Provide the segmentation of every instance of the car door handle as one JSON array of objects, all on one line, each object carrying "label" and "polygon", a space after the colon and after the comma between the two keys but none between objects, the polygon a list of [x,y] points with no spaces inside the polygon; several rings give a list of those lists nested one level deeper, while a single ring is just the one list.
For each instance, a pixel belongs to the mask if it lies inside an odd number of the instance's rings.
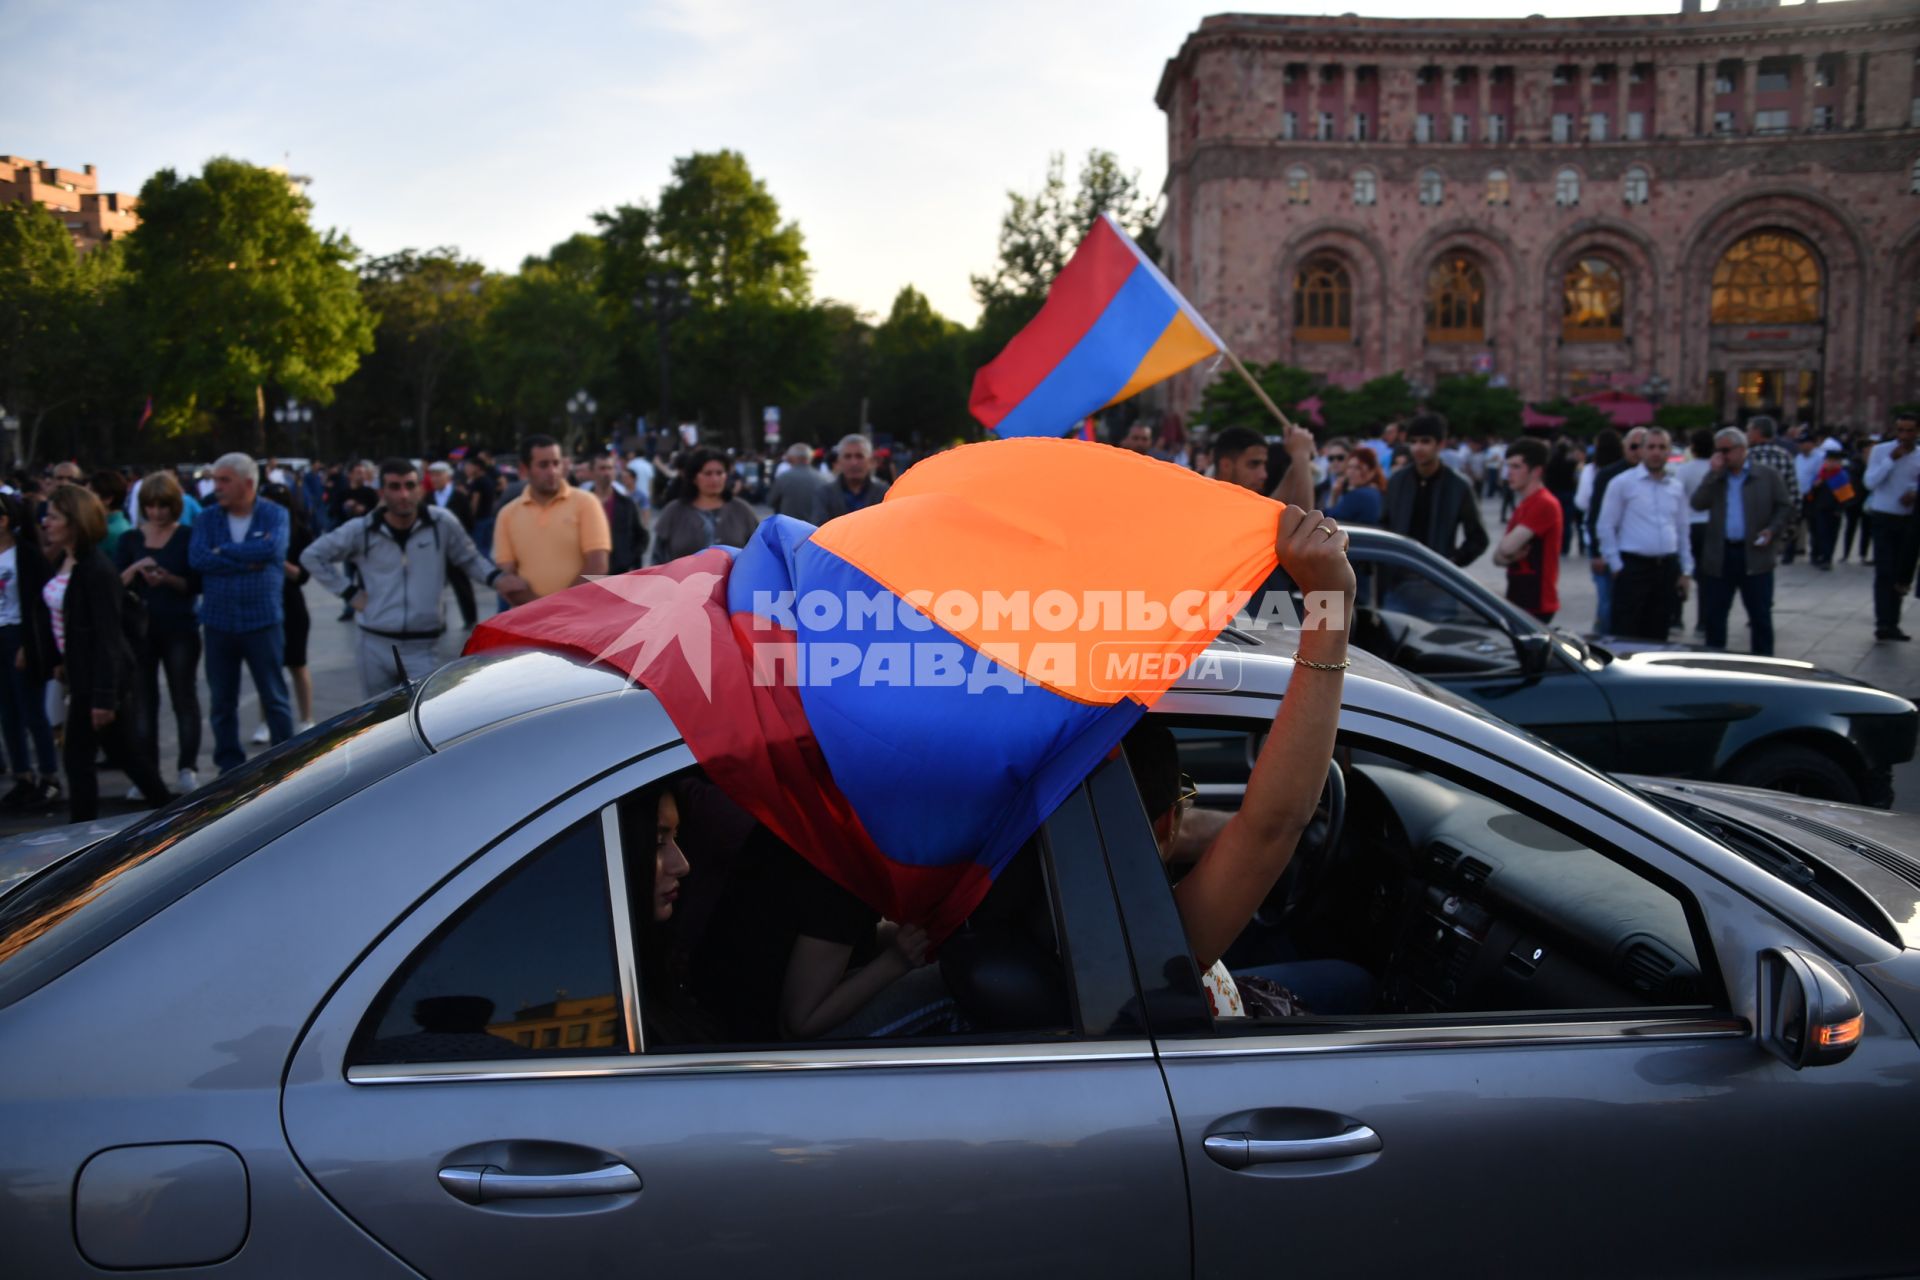
[{"label": "car door handle", "polygon": [[1241,1169],[1260,1164],[1283,1163],[1336,1159],[1373,1153],[1381,1150],[1382,1144],[1378,1134],[1367,1125],[1358,1125],[1341,1133],[1326,1137],[1302,1139],[1259,1139],[1245,1133],[1209,1135],[1203,1141],[1204,1150],[1216,1162],[1229,1169]]},{"label": "car door handle", "polygon": [[438,1171],[438,1181],[452,1195],[469,1203],[478,1204],[515,1199],[539,1199],[626,1194],[641,1191],[642,1185],[640,1177],[626,1165],[614,1163],[600,1168],[578,1172],[553,1174],[514,1174],[491,1165],[446,1167]]}]

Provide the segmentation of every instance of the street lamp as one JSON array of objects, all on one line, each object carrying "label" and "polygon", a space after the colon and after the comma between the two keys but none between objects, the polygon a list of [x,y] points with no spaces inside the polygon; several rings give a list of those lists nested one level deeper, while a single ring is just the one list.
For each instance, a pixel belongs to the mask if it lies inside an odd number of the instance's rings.
[{"label": "street lamp", "polygon": [[4,433],[6,444],[6,454],[10,462],[17,461],[19,457],[18,442],[18,433],[22,426],[22,421],[18,416],[3,408],[0,408],[0,433]]},{"label": "street lamp", "polygon": [[301,427],[312,422],[314,413],[310,407],[301,405],[295,398],[290,397],[286,405],[273,411],[274,421],[286,429],[288,442],[295,448],[299,447],[298,438]]},{"label": "street lamp", "polygon": [[648,273],[643,281],[643,291],[633,299],[634,309],[650,316],[654,323],[660,370],[660,403],[659,416],[662,430],[673,431],[670,383],[669,341],[671,324],[689,309],[691,300],[687,292],[684,276],[677,271],[668,269]]},{"label": "street lamp", "polygon": [[566,410],[572,429],[568,452],[572,454],[574,442],[581,433],[583,425],[591,419],[597,410],[597,404],[585,389],[581,389],[570,398],[566,405]]}]

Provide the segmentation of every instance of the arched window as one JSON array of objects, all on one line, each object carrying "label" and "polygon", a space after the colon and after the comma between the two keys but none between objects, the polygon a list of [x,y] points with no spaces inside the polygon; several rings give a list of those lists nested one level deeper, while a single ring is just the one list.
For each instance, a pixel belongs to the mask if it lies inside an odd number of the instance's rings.
[{"label": "arched window", "polygon": [[1818,323],[1821,317],[1821,268],[1811,248],[1800,238],[1785,232],[1763,231],[1746,236],[1731,246],[1717,265],[1712,276],[1711,319],[1713,324],[1787,324]]},{"label": "arched window", "polygon": [[1310,194],[1310,175],[1304,166],[1293,166],[1286,171],[1286,188],[1289,204],[1304,204],[1308,202]]},{"label": "arched window", "polygon": [[1422,205],[1439,206],[1444,202],[1444,182],[1438,171],[1431,169],[1422,171],[1419,180],[1419,201]]},{"label": "arched window", "polygon": [[1618,341],[1624,336],[1625,289],[1619,269],[1606,259],[1584,256],[1571,265],[1564,278],[1562,336],[1564,340],[1585,342]]},{"label": "arched window", "polygon": [[1555,176],[1555,202],[1557,206],[1565,207],[1576,206],[1580,201],[1580,174],[1572,168],[1562,168]]},{"label": "arched window", "polygon": [[1628,169],[1624,177],[1623,190],[1625,202],[1630,205],[1646,204],[1650,197],[1650,176],[1647,170],[1637,165]]},{"label": "arched window", "polygon": [[1511,196],[1511,184],[1509,174],[1503,169],[1496,169],[1489,172],[1486,179],[1486,203],[1490,206],[1504,206],[1510,204]]},{"label": "arched window", "polygon": [[1377,178],[1373,171],[1366,169],[1360,169],[1353,175],[1353,201],[1354,205],[1373,206],[1377,201]]},{"label": "arched window", "polygon": [[1350,341],[1352,333],[1351,308],[1352,289],[1350,273],[1342,262],[1332,255],[1322,254],[1310,258],[1297,270],[1294,285],[1294,337],[1304,341]]},{"label": "arched window", "polygon": [[1451,255],[1436,262],[1429,272],[1425,308],[1427,342],[1435,343],[1476,343],[1485,340],[1486,299],[1484,277],[1480,267],[1471,257]]}]

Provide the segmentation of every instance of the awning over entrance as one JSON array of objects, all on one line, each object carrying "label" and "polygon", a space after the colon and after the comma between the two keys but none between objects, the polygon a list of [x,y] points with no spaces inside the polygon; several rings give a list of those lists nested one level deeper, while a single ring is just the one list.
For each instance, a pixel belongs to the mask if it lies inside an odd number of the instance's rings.
[{"label": "awning over entrance", "polygon": [[1579,398],[1578,402],[1593,406],[1607,414],[1618,427],[1629,428],[1649,425],[1653,422],[1655,407],[1651,401],[1631,393],[1618,390],[1608,390]]}]

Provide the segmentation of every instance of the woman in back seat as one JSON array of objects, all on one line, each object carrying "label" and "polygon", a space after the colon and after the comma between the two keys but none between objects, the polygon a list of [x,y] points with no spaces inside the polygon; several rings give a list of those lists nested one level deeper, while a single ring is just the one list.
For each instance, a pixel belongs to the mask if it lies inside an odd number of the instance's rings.
[{"label": "woman in back seat", "polygon": [[919,927],[893,925],[813,867],[763,825],[749,837],[736,862],[733,877],[696,951],[695,982],[703,1003],[720,1017],[729,1039],[749,1043],[826,1038],[898,980],[926,963],[927,936]]}]

